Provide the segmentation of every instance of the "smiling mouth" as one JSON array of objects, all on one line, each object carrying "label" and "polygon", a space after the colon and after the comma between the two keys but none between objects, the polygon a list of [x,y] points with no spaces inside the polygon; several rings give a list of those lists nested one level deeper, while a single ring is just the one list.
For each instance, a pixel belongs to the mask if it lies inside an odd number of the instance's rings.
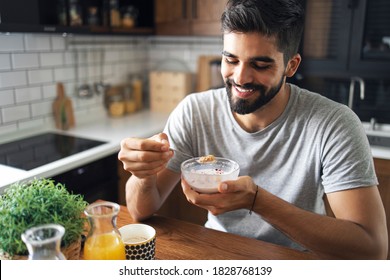
[{"label": "smiling mouth", "polygon": [[253,95],[256,91],[256,90],[252,88],[253,89],[246,89],[238,86],[234,86],[235,90],[236,97],[237,96],[241,98],[245,98],[244,99],[248,98]]}]

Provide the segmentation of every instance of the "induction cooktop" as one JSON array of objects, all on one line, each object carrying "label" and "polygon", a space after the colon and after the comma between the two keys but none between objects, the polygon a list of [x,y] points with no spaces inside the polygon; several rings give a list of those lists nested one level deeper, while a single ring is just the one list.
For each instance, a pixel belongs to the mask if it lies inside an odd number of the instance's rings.
[{"label": "induction cooktop", "polygon": [[20,169],[27,170],[27,171],[52,162],[75,154],[103,144],[107,142],[105,142],[67,135],[52,132],[48,132],[8,143],[0,144],[0,164],[13,167]]}]

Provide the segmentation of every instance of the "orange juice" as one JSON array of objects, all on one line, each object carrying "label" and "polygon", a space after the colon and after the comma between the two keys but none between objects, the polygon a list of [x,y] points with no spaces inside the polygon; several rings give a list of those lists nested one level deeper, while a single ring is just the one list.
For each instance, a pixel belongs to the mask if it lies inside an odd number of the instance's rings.
[{"label": "orange juice", "polygon": [[89,260],[126,260],[124,244],[120,236],[114,232],[110,232],[112,233],[98,234],[88,237],[84,245],[84,259]]}]

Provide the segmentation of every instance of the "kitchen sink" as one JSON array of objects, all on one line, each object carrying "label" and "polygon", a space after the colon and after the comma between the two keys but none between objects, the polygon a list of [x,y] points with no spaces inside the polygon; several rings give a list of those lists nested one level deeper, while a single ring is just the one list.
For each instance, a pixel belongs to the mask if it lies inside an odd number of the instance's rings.
[{"label": "kitchen sink", "polygon": [[371,135],[367,135],[370,145],[377,146],[386,147],[390,148],[390,137],[385,136]]}]

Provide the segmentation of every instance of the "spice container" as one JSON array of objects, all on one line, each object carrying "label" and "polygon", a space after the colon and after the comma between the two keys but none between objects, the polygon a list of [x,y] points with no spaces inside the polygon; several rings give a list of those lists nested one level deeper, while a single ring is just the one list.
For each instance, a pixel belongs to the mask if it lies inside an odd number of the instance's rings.
[{"label": "spice container", "polygon": [[130,86],[126,86],[124,89],[124,95],[125,109],[126,113],[130,114],[135,112],[137,109],[136,102],[134,98],[134,92],[132,87]]},{"label": "spice container", "polygon": [[118,0],[110,0],[110,25],[113,27],[119,27],[121,24],[121,18],[118,4]]},{"label": "spice container", "polygon": [[108,111],[109,109],[109,114],[114,117],[119,117],[124,115],[125,111],[125,103],[123,99],[123,96],[118,95],[114,95],[109,98],[109,105]]},{"label": "spice container", "polygon": [[128,7],[124,7],[122,11],[122,26],[126,28],[131,28],[135,26],[136,26],[137,19],[138,15],[138,9],[137,9],[133,6],[126,6]]},{"label": "spice container", "polygon": [[70,26],[80,26],[83,24],[82,17],[82,10],[78,0],[70,0],[69,5],[70,22]]},{"label": "spice container", "polygon": [[98,9],[99,8],[95,6],[91,6],[89,7],[88,8],[88,15],[87,19],[88,25],[93,26],[95,26],[99,25]]},{"label": "spice container", "polygon": [[65,0],[59,0],[57,4],[57,15],[58,25],[65,26],[67,26],[68,22],[67,21],[67,9],[66,5]]},{"label": "spice container", "polygon": [[142,82],[141,78],[135,76],[132,82],[133,96],[135,102],[136,110],[141,110],[143,106],[142,97]]}]

